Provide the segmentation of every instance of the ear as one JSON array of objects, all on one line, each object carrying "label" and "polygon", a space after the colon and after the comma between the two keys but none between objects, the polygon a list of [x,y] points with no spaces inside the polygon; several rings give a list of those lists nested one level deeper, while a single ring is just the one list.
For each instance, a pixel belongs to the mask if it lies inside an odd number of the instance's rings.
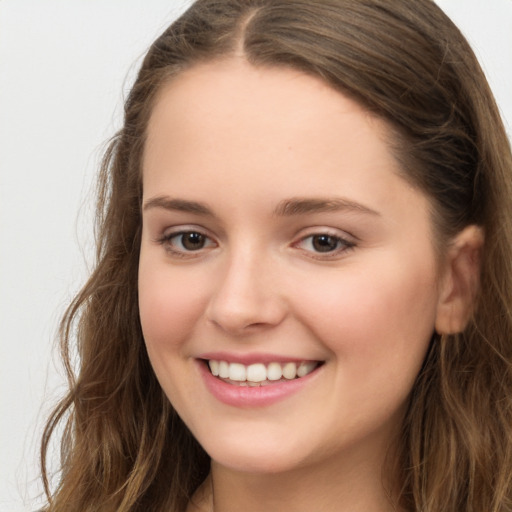
[{"label": "ear", "polygon": [[480,282],[481,254],[484,241],[484,235],[482,229],[474,224],[463,229],[450,243],[445,259],[441,275],[439,299],[436,316],[435,329],[438,334],[454,334],[464,330],[471,316],[478,291]]}]

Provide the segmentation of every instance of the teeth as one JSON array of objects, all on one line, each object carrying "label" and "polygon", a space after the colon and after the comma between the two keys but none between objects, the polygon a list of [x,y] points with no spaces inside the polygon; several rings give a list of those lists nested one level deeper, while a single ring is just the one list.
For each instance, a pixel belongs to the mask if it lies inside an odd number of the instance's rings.
[{"label": "teeth", "polygon": [[316,362],[301,362],[297,370],[297,375],[299,378],[305,376],[310,373],[314,370],[316,366]]},{"label": "teeth", "polygon": [[247,380],[254,382],[260,382],[267,379],[267,371],[266,366],[260,363],[258,364],[252,364],[247,367]]},{"label": "teeth", "polygon": [[209,365],[212,375],[217,376],[219,376],[219,362],[214,360],[210,360],[209,363]]},{"label": "teeth", "polygon": [[295,378],[295,377],[297,373],[297,367],[295,363],[291,362],[284,364],[283,371],[283,377],[290,380]]},{"label": "teeth", "polygon": [[309,374],[317,367],[319,363],[314,361],[304,361],[297,365],[294,361],[282,364],[277,362],[272,362],[267,365],[260,363],[251,364],[247,366],[239,363],[229,363],[225,361],[209,360],[208,362],[212,375],[225,379],[237,382],[241,385],[256,386],[269,384],[269,381],[278,381],[283,379],[290,380],[303,377]]},{"label": "teeth", "polygon": [[267,379],[271,381],[276,381],[281,379],[282,377],[282,369],[280,364],[278,363],[273,362],[268,365],[267,370]]},{"label": "teeth", "polygon": [[228,363],[224,361],[220,361],[219,364],[219,377],[224,378],[229,378],[229,365]]},{"label": "teeth", "polygon": [[229,379],[235,381],[246,381],[247,379],[247,372],[246,367],[242,364],[236,363],[233,363],[229,364]]}]

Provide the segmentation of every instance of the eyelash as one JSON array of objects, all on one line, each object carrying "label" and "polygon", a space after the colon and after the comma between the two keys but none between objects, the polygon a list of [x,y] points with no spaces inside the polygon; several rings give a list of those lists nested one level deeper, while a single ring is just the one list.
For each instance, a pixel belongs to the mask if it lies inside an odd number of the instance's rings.
[{"label": "eyelash", "polygon": [[[179,231],[168,233],[159,238],[158,241],[166,250],[174,256],[184,258],[188,258],[198,256],[201,254],[202,250],[208,247],[217,245],[208,235],[197,229],[182,229]],[[186,235],[198,235],[203,238],[207,245],[199,248],[195,250],[191,249],[186,249],[183,245],[183,237]],[[182,248],[178,249],[172,243],[173,239],[182,239],[180,241]]]},{"label": "eyelash", "polygon": [[[356,243],[337,234],[330,233],[329,231],[319,231],[302,237],[298,242],[293,244],[293,246],[301,249],[310,254],[315,259],[327,260],[336,258],[356,247]],[[300,246],[304,244],[306,241],[310,240],[309,245],[313,246],[315,242],[314,238],[323,239],[327,243],[329,240],[335,243],[335,248],[332,250],[324,251],[314,250],[314,248],[310,249],[306,249]]]},{"label": "eyelash", "polygon": [[[305,252],[311,257],[316,259],[327,260],[335,258],[346,252],[356,248],[356,243],[343,237],[325,230],[312,233],[302,237],[299,241],[292,244],[292,247],[300,249]],[[157,240],[166,250],[174,256],[182,258],[189,258],[199,256],[202,252],[205,249],[217,246],[216,242],[210,237],[201,231],[196,229],[181,229],[181,230],[165,234]],[[195,250],[185,248],[183,238],[187,235],[196,235],[203,238],[205,244]],[[315,250],[314,246],[315,242],[315,237],[317,242],[329,244],[334,242],[334,249],[325,251]],[[180,240],[181,248],[176,248],[172,241],[175,239]],[[307,240],[312,247],[309,249],[303,247]]]}]

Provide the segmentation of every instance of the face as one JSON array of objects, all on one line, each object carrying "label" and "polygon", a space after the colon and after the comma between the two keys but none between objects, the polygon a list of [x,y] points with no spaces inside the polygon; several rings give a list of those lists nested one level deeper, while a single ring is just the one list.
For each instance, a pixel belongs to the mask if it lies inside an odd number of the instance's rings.
[{"label": "face", "polygon": [[408,396],[421,365],[433,332],[439,298],[440,273],[433,245],[428,199],[399,176],[398,166],[385,142],[386,125],[317,79],[288,69],[258,69],[238,60],[200,65],[179,75],[160,92],[149,123],[143,166],[143,227],[139,275],[140,318],[150,360],[164,391],[188,427],[217,464],[237,470],[260,472],[284,471],[350,456],[381,458],[398,428]]}]

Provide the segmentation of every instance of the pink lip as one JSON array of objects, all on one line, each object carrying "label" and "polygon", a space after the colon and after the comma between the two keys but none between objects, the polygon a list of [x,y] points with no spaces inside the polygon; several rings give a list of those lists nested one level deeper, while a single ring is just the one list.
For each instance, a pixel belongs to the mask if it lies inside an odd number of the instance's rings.
[{"label": "pink lip", "polygon": [[[318,368],[304,377],[295,379],[288,381],[280,381],[266,386],[254,387],[233,385],[222,380],[212,375],[204,361],[197,360],[200,373],[207,388],[214,397],[221,402],[228,405],[241,408],[262,407],[269,406],[298,392],[318,375]],[[217,360],[227,360],[221,358]],[[231,357],[229,360],[234,361]]]}]

